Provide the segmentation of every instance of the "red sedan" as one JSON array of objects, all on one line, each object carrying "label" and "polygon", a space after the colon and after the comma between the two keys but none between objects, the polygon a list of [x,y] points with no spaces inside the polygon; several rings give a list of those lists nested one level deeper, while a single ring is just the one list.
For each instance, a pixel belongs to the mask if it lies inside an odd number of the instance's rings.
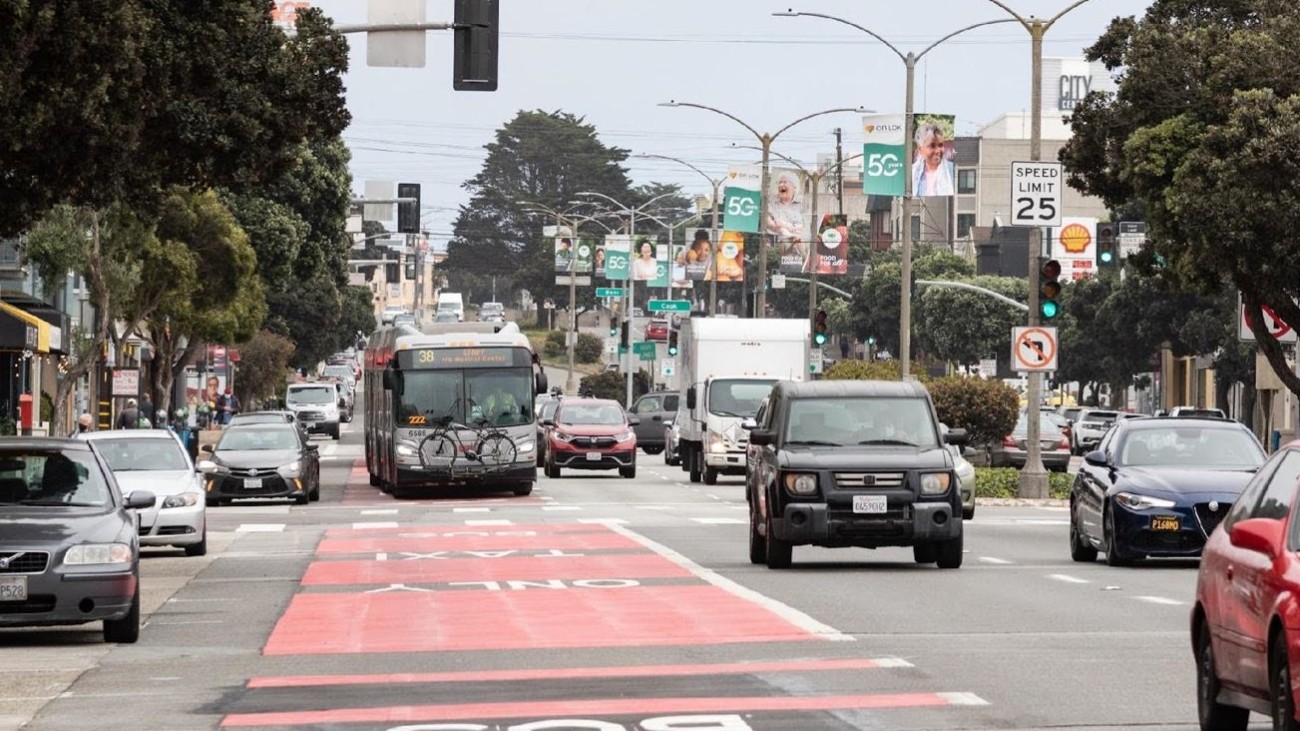
[{"label": "red sedan", "polygon": [[547,477],[559,478],[562,468],[585,470],[604,470],[617,469],[622,477],[634,478],[636,474],[636,437],[632,427],[640,423],[636,416],[629,416],[618,402],[613,400],[585,398],[573,399],[566,398],[561,400],[552,417],[542,421],[547,437],[544,471]]},{"label": "red sedan", "polygon": [[656,318],[649,322],[646,329],[646,339],[653,341],[667,341],[669,334],[669,323],[667,319]]},{"label": "red sedan", "polygon": [[1296,497],[1300,471],[1300,440],[1277,451],[1258,471],[1206,544],[1199,570],[1195,604],[1191,617],[1191,634],[1197,669],[1199,719],[1202,730],[1231,731],[1246,729],[1250,710],[1272,716],[1275,729],[1300,729],[1296,714],[1297,696],[1293,679],[1300,670],[1300,552],[1300,518],[1295,511],[1300,504]]}]

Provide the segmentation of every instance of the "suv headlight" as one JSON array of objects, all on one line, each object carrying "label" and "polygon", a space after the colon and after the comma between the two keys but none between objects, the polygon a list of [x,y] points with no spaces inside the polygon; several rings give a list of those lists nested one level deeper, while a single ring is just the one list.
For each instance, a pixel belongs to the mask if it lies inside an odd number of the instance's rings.
[{"label": "suv headlight", "polygon": [[922,473],[921,477],[921,493],[925,495],[939,495],[947,492],[952,477],[949,472]]},{"label": "suv headlight", "polygon": [[552,436],[553,436],[558,440],[564,442],[571,442],[575,438],[574,436],[558,430],[552,432]]},{"label": "suv headlight", "polygon": [[1144,495],[1122,492],[1115,495],[1115,500],[1126,507],[1133,510],[1143,510],[1161,508],[1172,508],[1176,505],[1174,501]]},{"label": "suv headlight", "polygon": [[177,508],[194,506],[199,500],[199,496],[194,493],[187,492],[177,495],[172,495],[165,498],[161,507],[165,509],[170,508]]},{"label": "suv headlight", "polygon": [[628,431],[614,436],[615,441],[619,443],[624,443],[629,441],[633,439],[635,435],[632,431]]},{"label": "suv headlight", "polygon": [[277,468],[277,472],[283,477],[290,478],[295,478],[301,476],[301,462],[296,460],[295,461]]},{"label": "suv headlight", "polygon": [[789,473],[784,476],[784,481],[787,492],[793,495],[798,495],[803,496],[816,494],[817,490],[817,478],[815,474],[809,474]]},{"label": "suv headlight", "polygon": [[120,543],[110,543],[108,544],[82,544],[71,547],[64,556],[64,565],[113,565],[128,564],[133,560],[132,549],[128,544]]}]

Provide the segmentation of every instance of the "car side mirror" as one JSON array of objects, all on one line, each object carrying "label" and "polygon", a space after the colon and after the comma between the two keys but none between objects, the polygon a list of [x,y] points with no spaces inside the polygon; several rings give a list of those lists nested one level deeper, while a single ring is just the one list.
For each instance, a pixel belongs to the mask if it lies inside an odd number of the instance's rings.
[{"label": "car side mirror", "polygon": [[555,422],[550,419],[544,419],[540,422],[543,427],[555,427]]},{"label": "car side mirror", "polygon": [[128,509],[147,509],[153,507],[156,502],[156,497],[154,493],[142,490],[137,490],[132,492],[125,497],[125,507]]},{"label": "car side mirror", "polygon": [[750,430],[749,435],[749,440],[752,445],[766,445],[773,444],[775,440],[773,431],[755,428]]},{"label": "car side mirror", "polygon": [[1083,460],[1088,464],[1093,466],[1102,467],[1108,466],[1109,462],[1108,458],[1105,452],[1100,450],[1096,450],[1086,453]]},{"label": "car side mirror", "polygon": [[969,434],[967,430],[963,429],[949,429],[944,435],[943,441],[948,444],[961,445],[966,445],[969,441]]},{"label": "car side mirror", "polygon": [[747,430],[753,430],[757,428],[757,423],[755,419],[751,418],[743,418],[740,424],[740,428]]},{"label": "car side mirror", "polygon": [[1280,554],[1280,549],[1283,532],[1283,523],[1279,520],[1264,518],[1254,518],[1240,521],[1231,527],[1229,536],[1231,544],[1236,547],[1264,554],[1270,558],[1277,558]]},{"label": "car side mirror", "polygon": [[697,405],[697,391],[695,386],[692,386],[687,389],[686,397],[687,403],[687,408],[691,410],[695,409]]},{"label": "car side mirror", "polygon": [[310,443],[305,446],[308,451],[317,452],[319,451],[319,446],[315,444]]},{"label": "car side mirror", "polygon": [[628,419],[629,426],[638,426],[641,422],[639,417],[635,416],[630,416]]},{"label": "car side mirror", "polygon": [[210,444],[205,444],[200,447],[200,452],[207,453],[214,453],[214,445]]}]

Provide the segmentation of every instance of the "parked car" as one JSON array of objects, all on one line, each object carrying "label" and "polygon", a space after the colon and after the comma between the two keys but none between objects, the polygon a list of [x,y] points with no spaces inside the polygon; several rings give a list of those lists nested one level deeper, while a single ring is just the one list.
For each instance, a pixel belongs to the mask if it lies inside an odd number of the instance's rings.
[{"label": "parked car", "polygon": [[1105,434],[1119,417],[1119,412],[1114,410],[1084,409],[1079,415],[1072,427],[1072,439],[1071,450],[1073,454],[1079,455],[1096,448]]},{"label": "parked car", "polygon": [[1049,422],[1059,429],[1065,438],[1068,449],[1072,437],[1073,427],[1070,421],[1063,415],[1056,411],[1041,411],[1040,425]]},{"label": "parked car", "polygon": [[204,445],[200,450],[208,455],[199,464],[199,469],[205,474],[207,505],[225,504],[241,498],[291,498],[300,505],[320,498],[320,467],[318,450],[300,430],[288,424],[249,424],[226,427],[216,445]]},{"label": "parked car", "polygon": [[[1067,472],[1071,455],[1069,443],[1059,427],[1044,414],[1040,420],[1039,440],[1041,460],[1044,467],[1051,471]],[[1012,432],[1004,437],[1002,441],[994,445],[990,452],[990,465],[994,467],[1008,467],[1023,468],[1027,462],[1028,423],[1026,415],[1021,413]]]},{"label": "parked car", "polygon": [[103,620],[103,637],[107,642],[135,643],[140,633],[139,548],[136,511],[153,508],[156,497],[142,489],[124,495],[104,459],[89,441],[41,438],[10,438],[0,441],[0,607],[0,627],[76,625]]},{"label": "parked car", "polygon": [[1294,729],[1300,727],[1292,680],[1300,673],[1300,654],[1293,650],[1300,642],[1300,633],[1293,619],[1300,610],[1300,521],[1295,514],[1297,482],[1300,478],[1300,442],[1293,442],[1276,451],[1250,481],[1204,547],[1198,573],[1190,632],[1197,674],[1197,702],[1201,729],[1245,731],[1251,710],[1271,717],[1273,729]]},{"label": "parked car", "polygon": [[664,424],[671,421],[676,415],[679,403],[679,394],[674,391],[655,391],[643,395],[634,403],[630,413],[636,415],[640,423],[634,428],[638,445],[646,454],[655,455],[663,451],[666,443]]},{"label": "parked car", "polygon": [[566,398],[561,400],[552,419],[542,421],[547,430],[545,473],[550,478],[560,478],[562,468],[589,470],[617,469],[622,477],[634,478],[636,474],[636,435],[633,428],[641,423],[637,417],[628,415],[617,401],[605,399],[582,398],[572,399]]},{"label": "parked car", "polygon": [[1179,418],[1146,418],[1120,421],[1095,450],[1087,454],[1070,491],[1070,554],[1075,561],[1091,562],[1103,551],[1108,565],[1119,566],[1147,557],[1195,557],[1266,458],[1263,449],[1253,432],[1235,421]]},{"label": "parked car", "polygon": [[480,304],[478,312],[478,321],[506,322],[504,303],[495,302],[489,302]]},{"label": "parked car", "polygon": [[1072,425],[1077,419],[1079,414],[1085,409],[1079,406],[1059,406],[1057,412],[1064,417],[1066,421]]},{"label": "parked car", "polygon": [[[975,491],[977,475],[973,464],[968,460],[966,456],[975,456],[976,450],[969,446],[945,443],[945,446],[953,456],[955,466],[954,470],[956,475],[961,495],[963,520],[972,520],[975,513]],[[946,424],[940,424],[941,432],[945,434],[951,431]]]},{"label": "parked car", "polygon": [[663,317],[657,317],[649,321],[646,327],[646,339],[652,341],[668,341],[670,327],[668,319]]},{"label": "parked car", "polygon": [[1210,418],[1227,419],[1225,412],[1221,409],[1215,408],[1206,408],[1191,406],[1178,406],[1168,410],[1168,415],[1172,417],[1187,417]]},{"label": "parked car", "polygon": [[952,454],[942,445],[967,441],[966,430],[955,429],[942,434],[927,390],[917,382],[837,381],[779,381],[771,389],[761,421],[748,419],[743,423],[750,431],[750,445],[757,445],[756,464],[747,466],[746,493],[750,508],[749,560],[776,569],[791,566],[793,546],[856,547],[911,546],[916,563],[936,563],[946,570],[960,567],[963,560],[962,504]]},{"label": "parked car", "polygon": [[535,407],[537,458],[537,466],[544,466],[547,453],[547,428],[545,422],[553,420],[555,412],[559,405],[561,398],[555,395],[547,394],[538,397]]},{"label": "parked car", "polygon": [[175,546],[183,548],[186,556],[204,556],[207,550],[206,515],[204,483],[188,453],[176,435],[169,430],[155,429],[141,430],[86,431],[78,437],[92,442],[104,458],[123,492],[145,491],[153,493],[159,499],[153,507],[139,511],[139,543],[143,546]]},{"label": "parked car", "polygon": [[681,412],[673,413],[672,419],[664,422],[664,438],[665,442],[664,457],[665,464],[669,466],[680,466],[681,462],[680,445],[680,430],[678,422]]}]

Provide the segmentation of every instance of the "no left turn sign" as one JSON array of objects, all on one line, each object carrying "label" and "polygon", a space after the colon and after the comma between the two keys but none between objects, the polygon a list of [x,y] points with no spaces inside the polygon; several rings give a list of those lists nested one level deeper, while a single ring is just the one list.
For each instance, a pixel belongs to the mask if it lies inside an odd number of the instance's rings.
[{"label": "no left turn sign", "polygon": [[1057,370],[1058,360],[1057,329],[1053,327],[1014,327],[1013,331],[1012,346],[1012,366],[1014,370],[1022,372],[1049,372]]}]

